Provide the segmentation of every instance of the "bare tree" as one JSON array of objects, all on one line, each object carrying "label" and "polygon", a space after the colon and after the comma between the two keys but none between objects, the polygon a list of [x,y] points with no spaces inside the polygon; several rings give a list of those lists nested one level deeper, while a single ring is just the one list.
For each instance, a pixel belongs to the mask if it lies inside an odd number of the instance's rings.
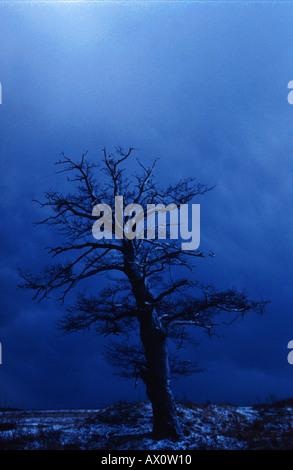
[{"label": "bare tree", "polygon": [[[137,334],[140,344],[133,345],[126,341],[107,350],[108,358],[118,367],[124,368],[127,377],[132,366],[134,376],[143,380],[153,411],[153,429],[155,437],[177,437],[181,431],[170,383],[170,362],[175,373],[189,373],[195,370],[185,362],[168,358],[167,338],[171,337],[178,345],[187,340],[192,340],[193,327],[203,328],[211,335],[215,326],[234,319],[252,310],[262,313],[265,302],[250,301],[245,294],[234,289],[219,291],[210,286],[203,286],[191,280],[191,272],[188,277],[178,278],[184,267],[192,272],[193,261],[206,256],[200,251],[183,251],[177,240],[143,239],[107,239],[95,240],[92,235],[93,224],[97,219],[92,214],[93,206],[103,201],[114,208],[116,196],[123,195],[125,205],[135,203],[144,207],[148,204],[186,204],[210,190],[207,186],[195,183],[193,178],[186,178],[164,189],[159,186],[153,175],[156,162],[147,168],[137,159],[139,172],[129,180],[125,174],[127,159],[132,159],[133,147],[126,152],[117,147],[114,157],[104,149],[101,165],[90,163],[84,154],[78,163],[63,154],[57,164],[62,172],[66,172],[68,181],[73,183],[75,190],[65,195],[55,191],[45,192],[45,202],[39,202],[41,207],[51,209],[47,217],[39,223],[55,226],[66,238],[62,245],[49,248],[51,255],[63,260],[45,268],[39,277],[27,272],[21,272],[24,287],[35,291],[34,298],[41,300],[50,296],[53,291],[59,292],[57,298],[63,302],[68,292],[87,279],[101,274],[109,278],[109,284],[94,296],[90,296],[83,292],[78,294],[76,303],[69,308],[60,323],[61,328],[68,333],[92,327],[101,335]],[[97,181],[97,166],[105,175]]]}]

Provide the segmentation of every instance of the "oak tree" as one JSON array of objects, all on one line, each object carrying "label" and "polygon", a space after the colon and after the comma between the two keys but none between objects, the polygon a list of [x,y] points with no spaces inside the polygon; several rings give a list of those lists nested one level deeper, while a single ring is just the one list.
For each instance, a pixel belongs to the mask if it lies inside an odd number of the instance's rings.
[{"label": "oak tree", "polygon": [[104,287],[100,289],[98,281],[96,293],[90,295],[84,290],[77,293],[77,301],[67,309],[59,325],[64,331],[73,332],[94,327],[99,334],[121,336],[123,340],[107,349],[107,357],[128,376],[143,380],[153,411],[153,431],[156,438],[171,437],[175,438],[182,432],[170,383],[170,372],[187,374],[195,370],[191,364],[168,355],[168,337],[180,345],[184,341],[193,340],[193,328],[203,328],[211,335],[216,326],[226,321],[228,314],[233,320],[249,311],[262,312],[266,302],[250,301],[246,294],[235,289],[219,290],[195,280],[192,271],[193,264],[207,256],[199,250],[182,250],[179,240],[138,238],[129,239],[125,235],[120,239],[94,239],[92,232],[93,224],[97,219],[93,214],[93,207],[102,202],[113,208],[113,226],[115,214],[115,197],[123,195],[124,204],[139,204],[144,208],[149,204],[177,205],[188,204],[211,189],[207,185],[196,184],[193,178],[185,178],[164,188],[157,181],[154,176],[156,161],[149,167],[137,160],[138,173],[132,177],[126,170],[126,164],[133,158],[134,148],[125,151],[116,147],[115,155],[110,154],[104,149],[100,164],[90,162],[85,153],[78,163],[62,153],[57,165],[61,172],[65,172],[74,190],[66,194],[55,191],[47,191],[43,202],[37,201],[42,208],[49,208],[50,214],[38,223],[50,225],[58,229],[64,237],[64,243],[49,249],[52,256],[57,261],[48,266],[38,275],[22,271],[23,287],[34,290],[34,298],[43,300],[56,290],[58,299],[64,302],[66,294],[92,277],[104,276]]}]

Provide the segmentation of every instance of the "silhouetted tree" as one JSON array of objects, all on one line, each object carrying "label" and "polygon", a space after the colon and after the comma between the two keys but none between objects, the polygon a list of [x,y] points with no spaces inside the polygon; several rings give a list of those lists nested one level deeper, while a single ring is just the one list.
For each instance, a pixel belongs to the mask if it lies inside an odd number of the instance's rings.
[{"label": "silhouetted tree", "polygon": [[[187,362],[168,358],[167,338],[171,337],[178,345],[187,340],[192,340],[191,328],[203,328],[211,335],[215,326],[225,322],[221,314],[226,311],[234,319],[250,311],[262,312],[265,302],[250,301],[245,293],[234,290],[218,291],[210,286],[203,286],[189,278],[178,278],[178,272],[185,268],[191,270],[193,261],[206,256],[200,251],[182,251],[178,240],[144,239],[94,239],[92,233],[93,224],[98,218],[92,214],[93,206],[102,202],[113,208],[113,225],[114,217],[115,196],[123,196],[125,205],[136,203],[145,208],[147,204],[186,204],[210,190],[207,186],[195,183],[193,178],[186,178],[163,189],[157,183],[153,175],[156,162],[147,168],[137,159],[140,172],[129,180],[125,174],[125,165],[135,149],[125,152],[118,147],[114,156],[104,151],[100,169],[106,174],[102,177],[96,173],[98,165],[88,161],[85,153],[77,163],[63,154],[57,164],[61,168],[60,172],[66,172],[68,181],[74,184],[76,190],[65,195],[55,191],[45,192],[45,202],[39,202],[41,207],[54,210],[39,224],[54,225],[65,237],[64,244],[49,249],[52,256],[62,258],[61,262],[47,266],[39,277],[27,272],[21,273],[24,281],[22,287],[35,290],[34,298],[45,299],[54,291],[60,292],[57,298],[63,302],[67,293],[77,286],[80,282],[101,274],[108,278],[109,284],[92,297],[83,292],[78,294],[76,303],[68,309],[60,323],[61,328],[68,333],[94,326],[100,335],[125,334],[129,338],[138,331],[136,344],[129,340],[111,345],[106,354],[114,365],[123,369],[124,376],[134,375],[138,381],[140,377],[146,385],[146,391],[152,405],[154,435],[158,438],[179,436],[180,426],[170,385],[170,363],[175,374],[187,374],[197,370]],[[116,273],[116,277],[110,277],[108,273]]]}]

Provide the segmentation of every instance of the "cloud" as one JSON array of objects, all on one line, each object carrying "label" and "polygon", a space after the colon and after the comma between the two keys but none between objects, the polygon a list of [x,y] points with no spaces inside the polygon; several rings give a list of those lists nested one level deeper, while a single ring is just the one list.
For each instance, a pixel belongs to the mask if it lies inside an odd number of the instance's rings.
[{"label": "cloud", "polygon": [[[214,250],[217,258],[200,262],[194,274],[202,280],[210,280],[220,287],[235,286],[246,289],[252,298],[271,298],[268,314],[261,318],[251,317],[230,327],[220,340],[211,342],[199,335],[203,342],[196,350],[199,364],[208,368],[207,374],[175,386],[179,395],[196,384],[200,388],[199,399],[255,400],[256,394],[251,389],[257,385],[260,398],[265,398],[272,392],[280,396],[290,395],[290,372],[286,360],[286,344],[291,339],[292,221],[290,210],[292,198],[292,110],[286,101],[287,83],[293,76],[288,44],[292,43],[292,5],[279,5],[277,9],[269,4],[258,6],[200,5],[102,5],[1,5],[1,82],[3,86],[3,103],[0,107],[1,195],[1,275],[2,283],[0,334],[5,362],[0,369],[12,405],[35,407],[98,406],[110,399],[136,398],[131,385],[119,384],[99,355],[101,340],[93,335],[62,338],[56,335],[55,322],[64,309],[47,302],[39,306],[32,302],[28,294],[18,290],[17,265],[37,270],[49,260],[43,247],[54,243],[55,235],[46,228],[35,229],[31,223],[40,217],[39,209],[30,202],[52,186],[61,190],[65,187],[60,176],[56,176],[53,164],[61,150],[77,159],[88,148],[91,159],[100,159],[102,146],[136,146],[140,157],[148,162],[159,156],[158,170],[162,183],[192,174],[200,181],[217,187],[200,200],[202,218],[201,241],[204,251]],[[228,381],[220,390],[217,384],[221,375]]]}]

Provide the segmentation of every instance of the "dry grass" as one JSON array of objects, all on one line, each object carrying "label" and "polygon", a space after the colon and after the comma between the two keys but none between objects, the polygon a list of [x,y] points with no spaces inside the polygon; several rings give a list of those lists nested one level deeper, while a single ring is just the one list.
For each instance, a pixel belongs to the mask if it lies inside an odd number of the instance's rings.
[{"label": "dry grass", "polygon": [[199,405],[188,403],[178,405],[178,411],[182,424],[183,435],[179,441],[174,442],[167,440],[156,442],[151,435],[151,409],[149,403],[121,403],[99,410],[35,411],[0,411],[0,449],[100,449],[104,450],[125,449],[145,449],[149,450],[164,449],[182,450],[187,449],[293,449],[293,400],[289,399],[269,405],[258,405],[251,407],[238,407],[226,404],[216,405]]}]

